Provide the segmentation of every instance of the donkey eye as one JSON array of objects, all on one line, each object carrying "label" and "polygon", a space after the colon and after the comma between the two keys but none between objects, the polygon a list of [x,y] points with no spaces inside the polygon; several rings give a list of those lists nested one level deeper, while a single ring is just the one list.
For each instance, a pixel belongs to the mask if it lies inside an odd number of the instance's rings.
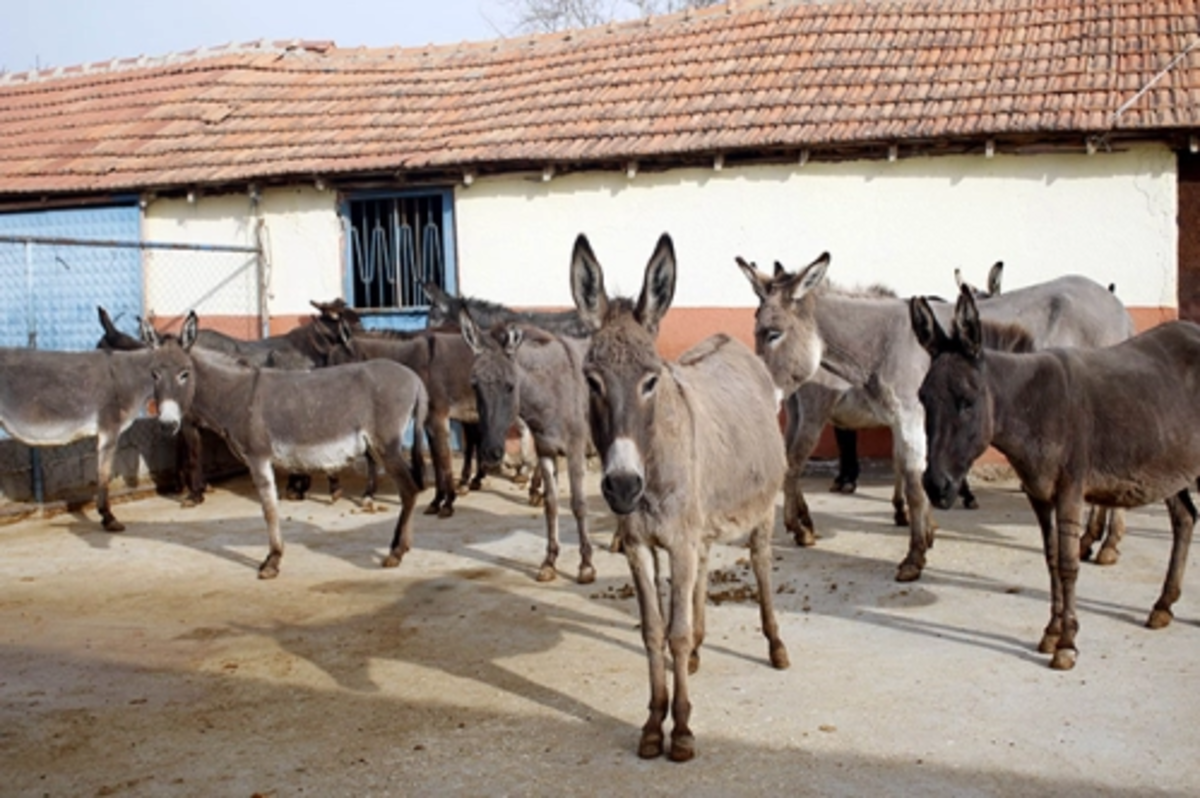
[{"label": "donkey eye", "polygon": [[515,389],[515,385],[510,382],[504,384],[505,393],[509,394],[513,393]]},{"label": "donkey eye", "polygon": [[605,392],[603,383],[599,376],[593,372],[588,372],[585,375],[590,392],[598,396],[603,396]]},{"label": "donkey eye", "polygon": [[962,396],[956,396],[954,402],[956,411],[960,413],[964,412],[970,409],[974,406],[974,402],[970,397]]},{"label": "donkey eye", "polygon": [[763,332],[764,342],[768,345],[773,345],[779,342],[783,336],[783,332],[778,329],[768,329]]},{"label": "donkey eye", "polygon": [[190,371],[185,370],[180,372],[177,379],[180,384],[186,384],[190,378]]},{"label": "donkey eye", "polygon": [[656,388],[658,380],[658,375],[651,375],[643,381],[641,389],[642,394],[644,397],[648,397],[653,393]]},{"label": "donkey eye", "polygon": [[152,378],[155,382],[161,381],[161,371],[156,368],[151,370]]}]

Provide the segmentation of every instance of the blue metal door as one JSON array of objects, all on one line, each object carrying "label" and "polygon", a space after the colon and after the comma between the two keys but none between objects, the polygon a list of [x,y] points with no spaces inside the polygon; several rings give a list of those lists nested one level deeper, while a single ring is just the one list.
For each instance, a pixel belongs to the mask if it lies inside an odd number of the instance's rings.
[{"label": "blue metal door", "polygon": [[[123,328],[132,327],[132,318],[143,313],[143,291],[141,253],[139,249],[88,247],[84,242],[51,244],[0,241],[0,346],[63,350],[92,349],[101,335],[96,306],[104,306]],[[140,234],[140,212],[135,203],[121,205],[0,214],[0,235],[49,237],[60,239],[139,241]]]}]

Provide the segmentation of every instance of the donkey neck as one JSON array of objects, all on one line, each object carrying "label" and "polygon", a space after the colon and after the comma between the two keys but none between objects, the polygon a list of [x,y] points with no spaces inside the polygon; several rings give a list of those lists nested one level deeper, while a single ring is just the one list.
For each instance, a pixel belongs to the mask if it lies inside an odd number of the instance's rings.
[{"label": "donkey neck", "polygon": [[233,419],[244,417],[253,405],[253,397],[258,383],[259,369],[238,364],[218,354],[210,354],[202,350],[194,350],[192,356],[195,384],[191,409],[213,429],[226,430]]},{"label": "donkey neck", "polygon": [[846,295],[832,290],[826,290],[818,296],[815,303],[814,316],[822,346],[821,366],[852,385],[862,386],[878,375],[880,364],[899,343],[911,339],[913,351],[919,355],[921,351],[912,332],[904,302],[893,298],[872,298]]},{"label": "donkey neck", "polygon": [[1056,356],[1051,352],[1022,353],[1018,354],[988,350],[985,355],[986,382],[993,424],[991,445],[1003,453],[1027,487],[1032,487],[1049,472],[1047,444],[1056,440],[1056,428],[1062,426],[1061,410],[1069,407],[1061,380],[1055,379],[1058,363]]}]

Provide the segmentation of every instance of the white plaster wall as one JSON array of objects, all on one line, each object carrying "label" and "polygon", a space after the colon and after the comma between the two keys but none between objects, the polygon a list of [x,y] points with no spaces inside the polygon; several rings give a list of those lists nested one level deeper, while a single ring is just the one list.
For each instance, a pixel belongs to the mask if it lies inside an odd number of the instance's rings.
[{"label": "white plaster wall", "polygon": [[[311,312],[309,299],[330,299],[342,295],[341,270],[341,231],[335,193],[311,188],[283,188],[263,191],[258,212],[264,222],[268,294],[267,303],[270,315],[302,315]],[[201,315],[258,316],[256,263],[250,254],[148,250],[146,258],[146,312],[160,316],[178,316],[193,308]],[[155,241],[254,246],[256,218],[249,197],[243,194],[200,196],[193,204],[183,199],[159,199],[148,205],[144,218],[144,238]]]},{"label": "white plaster wall", "polygon": [[757,301],[733,261],[738,254],[768,269],[777,258],[794,271],[827,249],[832,254],[831,279],[846,285],[882,282],[902,294],[954,294],[953,268],[962,267],[967,278],[982,284],[992,262],[1005,262],[1004,285],[1010,289],[1074,271],[1084,273],[1104,284],[1113,283],[1128,306],[1176,306],[1176,170],[1174,154],[1162,147],[1142,147],[1129,152],[1090,155],[964,156],[821,164],[688,170],[628,177],[613,173],[569,175],[546,182],[526,177],[479,179],[456,195],[461,291],[514,305],[554,306],[571,305],[568,270],[575,235],[585,231],[606,273],[608,292],[630,294],[640,289],[642,272],[659,234],[671,233],[679,260],[676,306],[753,306]]}]

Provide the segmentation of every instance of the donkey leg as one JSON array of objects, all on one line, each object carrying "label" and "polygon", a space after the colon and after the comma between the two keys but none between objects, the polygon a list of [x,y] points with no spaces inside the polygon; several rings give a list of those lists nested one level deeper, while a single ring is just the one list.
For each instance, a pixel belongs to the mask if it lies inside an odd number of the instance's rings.
[{"label": "donkey leg", "polygon": [[894,524],[901,527],[909,526],[908,506],[905,497],[906,475],[897,461],[894,477],[893,495],[891,501],[894,512]]},{"label": "donkey leg", "polygon": [[[479,454],[482,433],[481,426],[478,422],[463,422],[461,426],[463,431],[464,444],[463,465],[461,477],[461,482],[466,485],[469,491],[477,491],[481,489],[484,472]],[[473,477],[471,468],[473,462],[475,466],[475,472]]]},{"label": "donkey leg", "polygon": [[1125,534],[1125,517],[1124,510],[1120,508],[1113,508],[1108,513],[1108,521],[1107,530],[1100,551],[1096,557],[1096,563],[1104,566],[1116,564],[1119,559],[1119,546]]},{"label": "donkey leg", "polygon": [[773,606],[773,592],[770,578],[772,550],[771,537],[774,526],[774,513],[770,517],[752,530],[750,539],[751,561],[756,581],[762,631],[768,642],[769,658],[773,667],[782,670],[790,667],[790,660],[786,647],[781,638]]},{"label": "donkey leg", "polygon": [[584,485],[586,466],[586,442],[577,447],[578,451],[568,454],[568,473],[570,492],[571,510],[575,519],[579,542],[581,561],[577,581],[581,584],[591,584],[597,576],[592,563],[593,548],[587,528],[587,500]]},{"label": "donkey leg", "polygon": [[978,509],[979,505],[976,497],[970,487],[968,479],[964,478],[960,485],[959,492],[963,507],[971,510]]},{"label": "donkey leg", "polygon": [[181,504],[185,507],[191,507],[203,502],[206,489],[203,466],[203,445],[199,427],[185,415],[182,422],[176,445],[177,465],[182,491],[186,494]]},{"label": "donkey leg", "polygon": [[287,501],[303,501],[311,488],[311,475],[300,473],[288,473],[284,494]]},{"label": "donkey leg", "polygon": [[784,522],[786,530],[793,535],[796,545],[807,547],[815,545],[817,536],[814,523],[803,495],[801,481],[807,462],[818,442],[822,430],[828,418],[832,402],[829,396],[814,390],[801,396],[804,388],[791,394],[785,401],[786,426],[785,435],[788,466],[783,486],[784,498]]},{"label": "donkey leg", "polygon": [[1080,562],[1079,551],[1083,502],[1081,496],[1067,493],[1059,496],[1055,510],[1058,568],[1062,597],[1062,632],[1051,659],[1050,668],[1057,670],[1069,670],[1074,667],[1078,654],[1075,640],[1079,626],[1077,614],[1075,592]]},{"label": "donkey leg", "polygon": [[447,517],[453,514],[452,504],[454,492],[450,446],[449,419],[445,416],[431,417],[427,423],[427,430],[435,475],[436,490],[434,498],[424,514]]},{"label": "donkey leg", "polygon": [[396,452],[384,459],[384,466],[398,488],[401,504],[401,509],[393,535],[390,551],[383,562],[383,567],[388,568],[397,567],[406,553],[411,550],[412,536],[412,519],[420,490],[407,464],[404,460],[400,441],[396,441]]},{"label": "donkey leg", "polygon": [[1058,568],[1058,542],[1055,532],[1053,508],[1049,503],[1028,497],[1037,520],[1042,537],[1044,555],[1050,579],[1051,611],[1049,620],[1038,645],[1038,653],[1051,654],[1056,650],[1062,632],[1062,591]]},{"label": "donkey leg", "polygon": [[284,548],[279,523],[277,491],[272,463],[266,458],[248,461],[251,477],[259,495],[263,513],[268,528],[269,544],[270,549],[268,555],[259,566],[258,575],[260,579],[272,579],[277,577]]},{"label": "donkey leg", "polygon": [[700,668],[700,650],[706,634],[706,610],[709,582],[709,559],[710,551],[707,547],[701,546],[698,552],[697,567],[697,574],[692,595],[692,647],[688,661],[688,675],[695,674]]},{"label": "donkey leg", "polygon": [[537,575],[537,581],[542,582],[553,581],[556,577],[555,563],[560,550],[559,535],[557,488],[557,458],[549,455],[539,458],[539,467],[546,493],[546,500],[543,506],[546,528],[547,544],[546,553]]},{"label": "donkey leg", "polygon": [[650,685],[649,715],[642,728],[637,755],[642,758],[655,758],[663,753],[664,738],[663,727],[669,700],[666,680],[665,657],[665,628],[655,576],[657,568],[653,552],[624,529],[624,522],[619,522],[618,535],[626,540],[624,549],[636,591],[641,619],[642,637],[649,665]]},{"label": "donkey leg", "polygon": [[378,473],[378,466],[376,460],[369,451],[365,454],[366,464],[366,483],[362,500],[362,507],[366,510],[374,510],[374,499],[377,491]]},{"label": "donkey leg", "polygon": [[1091,560],[1095,543],[1103,537],[1109,514],[1109,509],[1098,505],[1089,505],[1088,514],[1080,544],[1081,554],[1081,560],[1086,561]]},{"label": "donkey leg", "polygon": [[1190,497],[1189,492],[1185,489],[1166,501],[1171,520],[1172,530],[1172,546],[1168,569],[1161,595],[1155,604],[1146,624],[1150,629],[1158,629],[1169,625],[1173,617],[1171,607],[1181,596],[1182,582],[1187,563],[1188,553],[1197,517],[1197,510]]},{"label": "donkey leg", "polygon": [[97,498],[97,509],[101,517],[103,529],[109,532],[124,532],[125,526],[115,518],[111,510],[109,499],[109,488],[119,435],[119,431],[115,434],[102,430],[97,437],[97,475],[98,479]]},{"label": "donkey leg", "polygon": [[857,430],[843,428],[834,426],[834,433],[839,459],[839,469],[831,486],[831,491],[848,494],[852,494],[856,491],[857,483],[860,473],[860,466],[857,451]]},{"label": "donkey leg", "polygon": [[695,547],[681,547],[670,552],[670,570],[671,576],[669,622],[667,632],[667,641],[671,653],[674,679],[674,694],[671,700],[671,711],[673,724],[669,757],[672,761],[681,762],[691,760],[695,755],[695,741],[689,725],[691,708],[688,685],[690,656],[694,647],[693,627],[693,594],[698,579],[699,557]]}]

